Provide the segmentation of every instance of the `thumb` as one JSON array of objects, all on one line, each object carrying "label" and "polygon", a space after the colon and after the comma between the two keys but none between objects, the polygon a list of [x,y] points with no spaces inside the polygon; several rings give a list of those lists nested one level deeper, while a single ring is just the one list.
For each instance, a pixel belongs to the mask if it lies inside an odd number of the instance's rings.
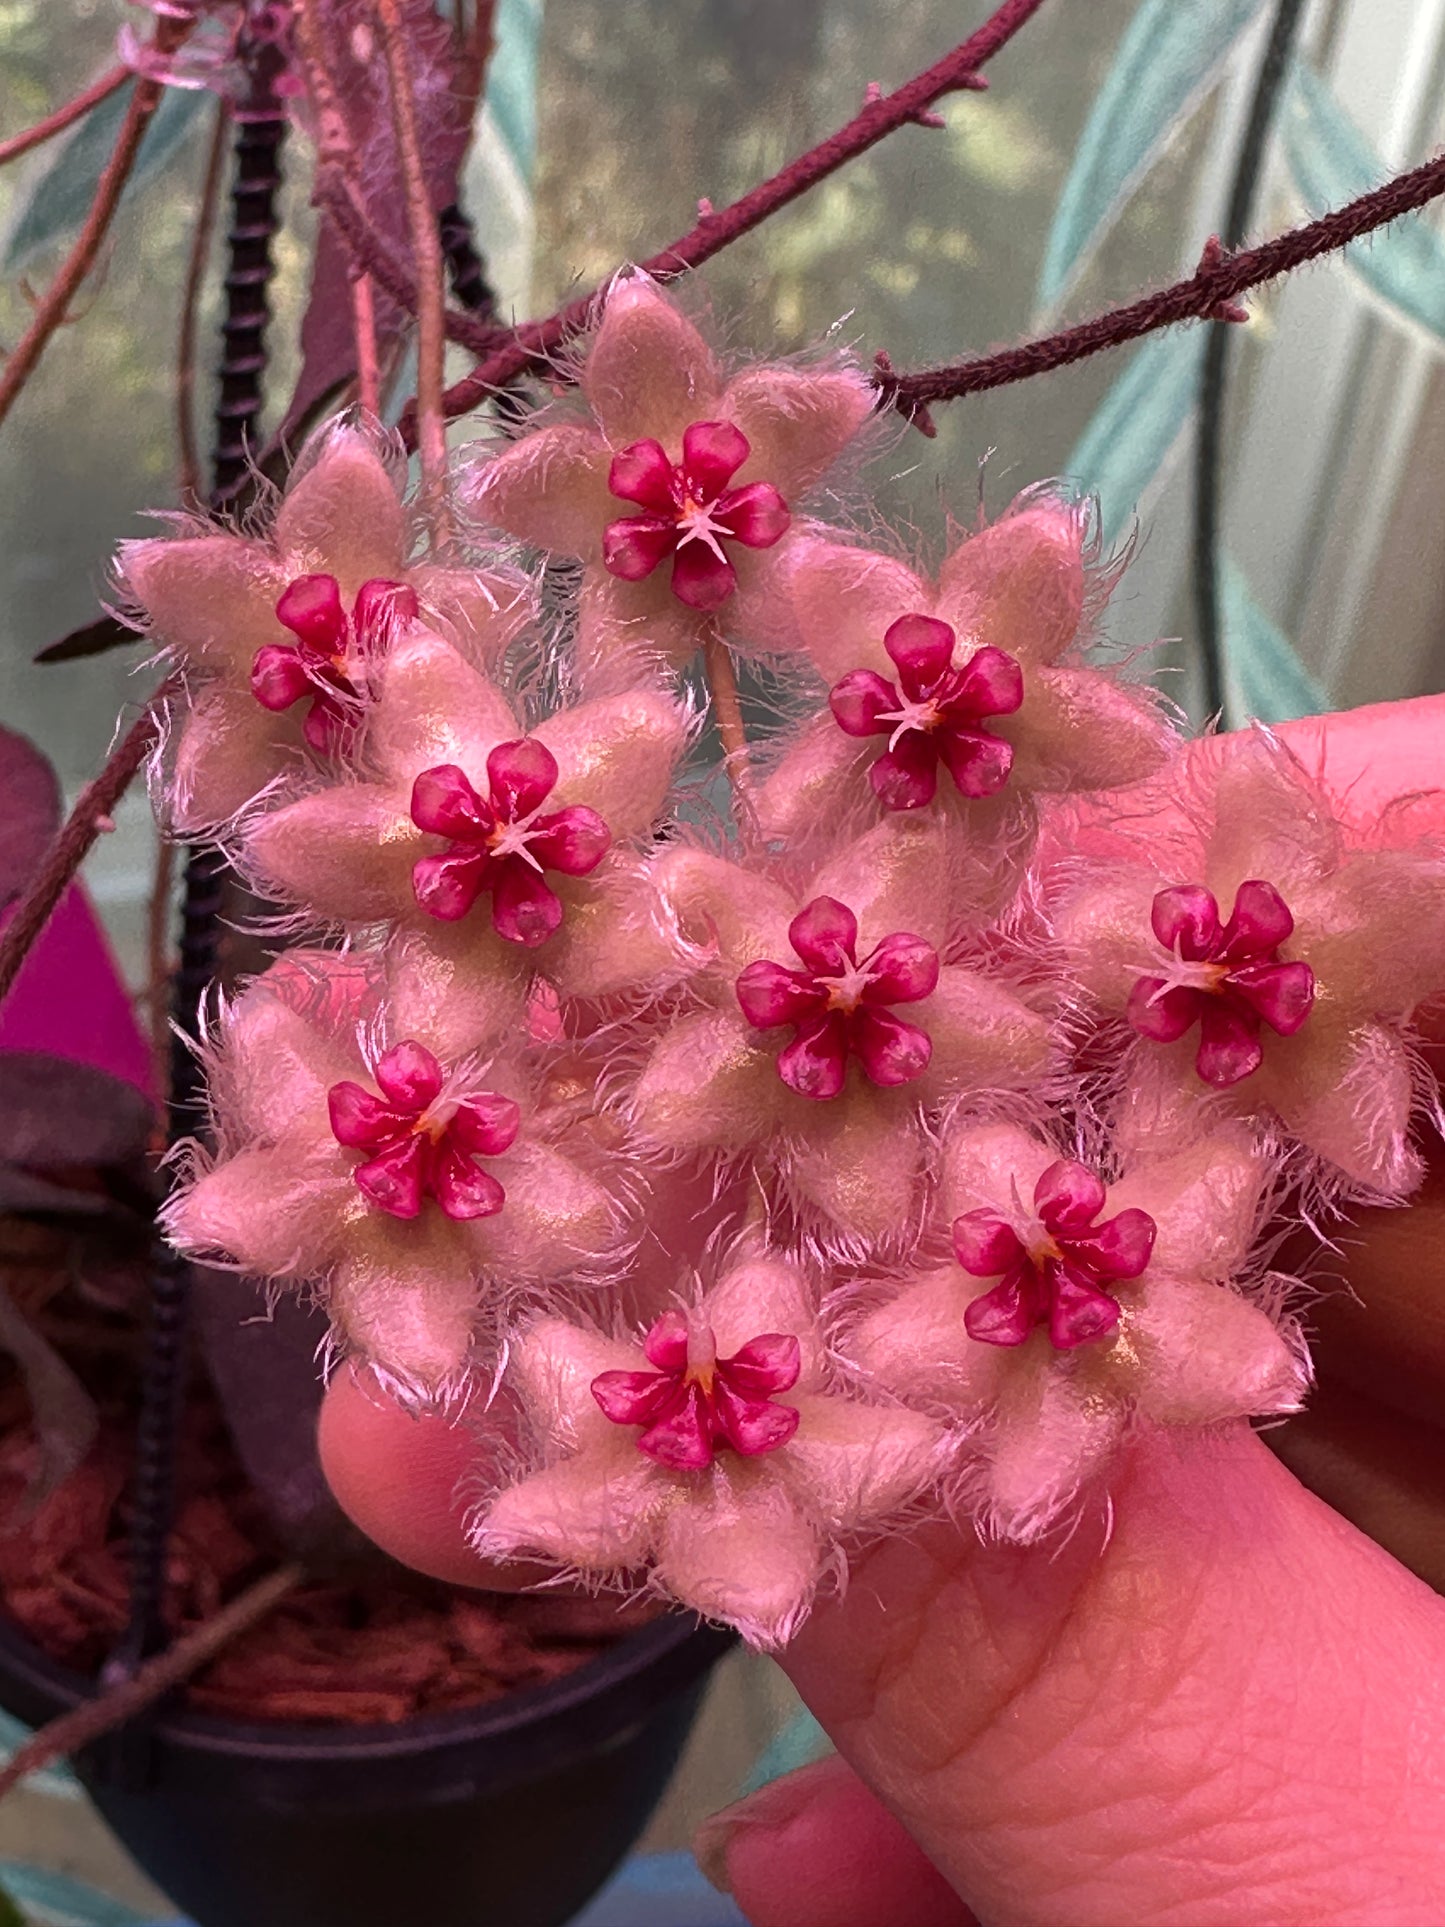
[{"label": "thumb", "polygon": [[989,1927],[1116,1927],[1121,1920],[1206,1927],[1406,1927],[1444,1918],[1445,1603],[1300,1486],[1244,1429],[1180,1442],[1155,1434],[1140,1439],[1115,1486],[1111,1519],[1095,1518],[1056,1551],[980,1545],[944,1527],[886,1543],[857,1566],[846,1597],[816,1613],[781,1661],[841,1752]]}]

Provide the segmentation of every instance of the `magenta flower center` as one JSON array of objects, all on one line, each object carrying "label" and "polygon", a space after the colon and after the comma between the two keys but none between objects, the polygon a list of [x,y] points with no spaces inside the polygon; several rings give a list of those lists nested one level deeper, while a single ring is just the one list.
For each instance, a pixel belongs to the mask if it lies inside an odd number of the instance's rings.
[{"label": "magenta flower center", "polygon": [[738,579],[726,546],[735,542],[756,550],[776,545],[789,526],[790,514],[777,488],[763,481],[736,488],[728,486],[751,452],[747,437],[730,422],[706,421],[691,424],[683,434],[682,461],[674,463],[657,440],[645,439],[626,446],[610,462],[608,490],[618,499],[637,504],[642,512],[610,522],[604,533],[603,556],[606,570],[627,582],[644,579],[671,557],[671,590],[686,605],[701,612],[716,609],[734,593]]},{"label": "magenta flower center", "polygon": [[1258,1070],[1263,1058],[1262,1023],[1284,1037],[1295,1034],[1310,1015],[1316,992],[1315,974],[1307,963],[1280,958],[1280,947],[1294,932],[1293,916],[1276,889],[1266,881],[1248,880],[1239,885],[1229,923],[1222,923],[1215,896],[1201,885],[1179,885],[1157,893],[1151,908],[1152,931],[1165,955],[1135,982],[1127,1007],[1128,1022],[1142,1035],[1158,1042],[1176,1041],[1198,1023],[1201,1034],[1194,1065],[1201,1080],[1217,1088],[1230,1087]]},{"label": "magenta flower center", "polygon": [[320,754],[328,753],[357,718],[367,697],[369,666],[389,649],[397,630],[418,617],[416,594],[405,584],[377,578],[361,585],[348,616],[336,577],[315,573],[292,581],[276,603],[276,618],[296,639],[294,645],[266,645],[255,654],[250,675],[252,694],[266,709],[281,712],[307,696],[311,700],[302,730],[308,744]]},{"label": "magenta flower center", "polygon": [[637,1448],[655,1461],[674,1470],[701,1470],[711,1465],[720,1448],[751,1458],[776,1450],[793,1436],[801,1419],[797,1409],[771,1402],[796,1384],[802,1363],[798,1338],[775,1332],[758,1336],[728,1358],[718,1359],[713,1329],[673,1311],[663,1314],[650,1328],[643,1347],[653,1371],[606,1371],[592,1381],[591,1392],[604,1414],[616,1424],[643,1427]]},{"label": "magenta flower center", "polygon": [[506,1197],[501,1183],[475,1161],[507,1152],[517,1137],[521,1113],[514,1100],[492,1092],[448,1092],[442,1067],[431,1052],[415,1041],[403,1041],[384,1053],[373,1070],[380,1095],[348,1079],[331,1087],[327,1098],[332,1133],[342,1146],[369,1154],[354,1169],[355,1182],[371,1204],[397,1218],[415,1219],[430,1196],[453,1221],[491,1216],[501,1210]]},{"label": "magenta flower center", "polygon": [[611,846],[610,832],[600,814],[581,804],[545,812],[543,806],[558,782],[558,764],[542,742],[529,738],[497,745],[487,759],[488,795],[484,798],[460,768],[452,763],[428,769],[415,778],[410,816],[420,829],[449,839],[446,852],[422,858],[414,865],[413,884],[419,906],[436,918],[453,922],[465,916],[483,892],[491,894],[493,926],[504,939],[528,946],[540,944],[557,930],[563,919],[563,903],[544,879],[548,871],[576,877],[592,872]]},{"label": "magenta flower center", "polygon": [[852,737],[888,736],[888,748],[871,765],[868,781],[885,808],[903,810],[924,807],[936,794],[938,764],[942,760],[958,792],[969,799],[990,796],[1003,788],[1012,767],[1014,748],[984,727],[985,719],[1018,711],[1023,699],[1023,674],[1015,658],[992,646],[979,649],[955,667],[956,632],[941,620],[914,614],[896,620],[883,635],[884,648],[898,670],[897,684],[871,670],[859,669],[842,678],[829,693],[830,708],[840,728]]},{"label": "magenta flower center", "polygon": [[939,955],[925,939],[901,932],[886,937],[860,961],[857,955],[858,926],[852,911],[833,898],[819,897],[805,907],[789,926],[789,939],[803,966],[798,970],[766,959],[749,964],[737,978],[736,993],[746,1021],[760,1030],[790,1025],[795,1035],[777,1057],[781,1079],[805,1097],[821,1100],[836,1098],[844,1088],[849,1056],[855,1056],[874,1085],[897,1086],[919,1078],[929,1065],[933,1045],[926,1031],[895,1015],[891,1006],[923,1000],[937,987]]},{"label": "magenta flower center", "polygon": [[1007,1347],[1022,1344],[1036,1326],[1046,1326],[1052,1346],[1063,1351],[1109,1336],[1118,1324],[1121,1308],[1107,1286],[1141,1276],[1149,1262],[1156,1236],[1156,1222],[1141,1209],[1129,1209],[1100,1222],[1107,1195],[1104,1184],[1082,1164],[1063,1159],[1048,1167],[1035,1186],[1032,1212],[1019,1207],[1011,1217],[983,1208],[956,1218],[952,1230],[956,1260],[972,1277],[1000,1279],[992,1289],[971,1301],[965,1313],[965,1329],[974,1340]]}]

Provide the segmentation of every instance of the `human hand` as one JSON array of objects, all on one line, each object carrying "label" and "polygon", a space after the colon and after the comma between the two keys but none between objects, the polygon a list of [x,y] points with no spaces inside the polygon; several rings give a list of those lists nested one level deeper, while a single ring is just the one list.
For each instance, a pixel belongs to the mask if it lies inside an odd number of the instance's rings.
[{"label": "human hand", "polygon": [[[1341,1510],[1321,1502],[1244,1427],[1210,1435],[1141,1434],[1113,1478],[1111,1516],[1091,1512],[1058,1548],[986,1546],[943,1525],[887,1541],[855,1565],[846,1597],[822,1605],[780,1659],[841,1756],[778,1781],[707,1825],[700,1851],[757,1927],[992,1927],[1235,1927],[1418,1927],[1445,1919],[1445,1603],[1405,1566],[1445,1587],[1445,1466],[1437,1420],[1445,1356],[1445,1164],[1437,1148],[1427,1189],[1404,1211],[1360,1214],[1342,1268],[1359,1301],[1337,1296],[1318,1308],[1320,1391],[1313,1414],[1276,1434],[1280,1457]],[[338,1496],[360,1525],[398,1557],[463,1583],[497,1583],[464,1542],[455,1485],[477,1450],[466,1432],[379,1406],[344,1375],[332,1386],[322,1426],[323,1457]],[[1444,698],[1303,724],[1290,735],[1364,814],[1440,780]]]}]

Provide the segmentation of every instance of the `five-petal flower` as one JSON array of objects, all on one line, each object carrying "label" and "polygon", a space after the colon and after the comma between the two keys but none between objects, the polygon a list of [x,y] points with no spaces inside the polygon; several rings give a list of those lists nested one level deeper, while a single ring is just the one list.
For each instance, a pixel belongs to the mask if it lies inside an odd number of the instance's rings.
[{"label": "five-petal flower", "polygon": [[368,695],[367,662],[386,653],[396,629],[417,620],[419,609],[415,592],[405,584],[373,578],[361,586],[348,615],[336,577],[324,573],[297,577],[283,592],[276,604],[276,619],[295,639],[292,645],[266,644],[255,653],[250,673],[251,692],[264,709],[279,713],[309,698],[302,734],[310,748],[323,756],[338,746],[359,720]]},{"label": "five-petal flower", "polygon": [[506,1193],[498,1179],[476,1162],[480,1157],[498,1157],[512,1148],[520,1125],[520,1109],[514,1099],[487,1090],[449,1094],[443,1066],[427,1047],[407,1038],[378,1057],[373,1072],[380,1096],[351,1080],[341,1080],[328,1090],[328,1112],[333,1134],[342,1146],[368,1154],[353,1172],[355,1183],[373,1205],[403,1220],[418,1217],[427,1198],[434,1199],[446,1216],[458,1222],[493,1215],[504,1207]]},{"label": "five-petal flower", "polygon": [[670,586],[675,597],[692,609],[705,612],[719,608],[736,591],[737,575],[726,545],[738,542],[750,549],[769,549],[786,534],[791,516],[782,497],[771,483],[759,481],[735,488],[729,485],[752,451],[745,434],[728,421],[693,422],[683,433],[681,462],[672,462],[659,442],[649,439],[632,444],[613,457],[608,474],[608,490],[622,501],[637,504],[641,512],[614,520],[604,531],[603,558],[607,571],[623,581],[642,581],[671,557]]},{"label": "five-petal flower", "polygon": [[[612,1165],[568,1102],[551,1096],[546,1050],[519,1036],[516,1007],[504,998],[487,1008],[403,951],[367,962],[343,952],[290,952],[231,1005],[209,1047],[215,1152],[197,1151],[165,1210],[168,1234],[183,1251],[321,1294],[341,1340],[412,1398],[444,1397],[467,1371],[474,1344],[497,1339],[498,1285],[610,1274],[623,1247],[626,1218]],[[470,1053],[456,1052],[459,1028],[470,1033]],[[498,1160],[494,1173],[476,1159]]]},{"label": "five-petal flower", "polygon": [[1172,1043],[1199,1023],[1201,1035],[1194,1068],[1203,1082],[1224,1089],[1257,1071],[1264,1057],[1259,1030],[1264,1023],[1281,1036],[1292,1036],[1308,1019],[1315,996],[1314,974],[1307,962],[1281,960],[1278,948],[1294,934],[1294,919],[1275,886],[1256,878],[1241,882],[1228,923],[1222,923],[1215,897],[1201,885],[1176,886],[1156,894],[1150,911],[1153,934],[1170,958],[1162,973],[1141,975],[1130,993],[1125,1015],[1140,1036]]},{"label": "five-petal flower", "polygon": [[1077,1160],[1059,1159],[1044,1170],[1033,1185],[1032,1208],[1006,1214],[988,1205],[960,1215],[952,1226],[953,1251],[959,1266],[973,1277],[999,1281],[968,1305],[963,1323],[971,1339],[1009,1347],[1024,1343],[1036,1327],[1045,1327],[1054,1349],[1067,1350],[1105,1338],[1119,1323],[1120,1305],[1108,1286],[1139,1278],[1148,1264],[1158,1229],[1146,1212],[1134,1208],[1100,1221],[1108,1193],[1098,1176]]},{"label": "five-petal flower", "polygon": [[[1261,731],[1201,747],[1188,814],[1178,808],[1178,782],[1146,788],[1133,808],[1102,836],[1093,811],[1061,832],[1052,924],[1065,964],[1103,1016],[1128,1020],[1138,1040],[1122,1054],[1114,1129],[1127,1146],[1189,1141],[1203,1128],[1200,1101],[1273,1127],[1312,1152],[1335,1187],[1399,1198],[1415,1187],[1423,1167],[1409,1137],[1416,1082],[1407,1025],[1416,1007],[1445,986],[1445,859],[1427,844],[1389,848],[1390,822],[1354,826],[1342,806],[1276,738]],[[1220,922],[1222,904],[1234,905],[1229,923]],[[1196,1015],[1202,1020],[1198,1043],[1190,1033]]]},{"label": "five-petal flower", "polygon": [[[953,1120],[943,1146],[939,1204],[945,1222],[955,1216],[956,1262],[918,1270],[856,1321],[839,1346],[866,1383],[970,1426],[979,1509],[991,1529],[1007,1539],[1034,1540],[1063,1517],[1085,1484],[1106,1471],[1126,1433],[1142,1424],[1198,1426],[1295,1410],[1308,1383],[1308,1362],[1294,1320],[1274,1317],[1240,1287],[1275,1173],[1273,1163],[1237,1125],[1165,1157],[1140,1157],[1109,1187],[1039,1132],[966,1110]],[[1047,1279],[1051,1301],[1046,1319],[1034,1293]]]},{"label": "five-petal flower", "polygon": [[480,1507],[472,1543],[487,1557],[541,1556],[591,1576],[623,1582],[639,1568],[650,1568],[654,1585],[686,1606],[734,1625],[756,1646],[785,1643],[804,1616],[840,1542],[856,1543],[886,1527],[940,1471],[944,1433],[937,1421],[902,1407],[872,1405],[839,1390],[829,1369],[813,1288],[798,1266],[767,1250],[744,1248],[693,1305],[655,1321],[643,1341],[613,1338],[560,1317],[542,1316],[517,1335],[505,1380],[524,1408],[538,1446],[535,1468]]},{"label": "five-petal flower", "polygon": [[462,493],[477,520],[545,550],[582,559],[577,656],[593,688],[609,688],[618,663],[640,650],[678,668],[687,661],[719,620],[738,644],[764,650],[797,646],[782,586],[782,566],[797,537],[789,518],[873,412],[876,396],[860,369],[841,356],[813,366],[755,365],[726,380],[702,336],[669,296],[644,274],[634,272],[614,280],[578,378],[588,417],[567,413],[533,428],[463,476]]},{"label": "five-petal flower", "polygon": [[[1098,601],[1088,506],[1035,491],[952,548],[932,584],[892,557],[817,536],[801,538],[790,548],[786,589],[803,649],[831,693],[828,705],[803,727],[760,788],[756,808],[765,831],[795,848],[816,847],[875,820],[879,809],[943,811],[960,824],[965,881],[975,914],[992,916],[1010,897],[1032,850],[1038,797],[1127,785],[1160,768],[1175,740],[1152,693],[1081,659]],[[873,738],[888,733],[883,756],[873,754]]]},{"label": "five-petal flower", "polygon": [[470,664],[494,665],[533,613],[530,589],[522,574],[505,566],[464,567],[409,560],[411,537],[401,493],[406,470],[399,443],[344,422],[321,430],[295,466],[267,537],[214,530],[144,539],[122,544],[118,568],[123,593],[155,641],[187,672],[188,690],[173,731],[165,806],[172,826],[187,833],[227,824],[257,795],[339,747],[340,725],[359,722],[386,653],[419,610],[433,625],[441,622]]},{"label": "five-petal flower", "polygon": [[543,742],[526,739],[497,745],[487,757],[488,796],[483,799],[461,768],[449,763],[420,772],[412,786],[411,817],[420,829],[449,839],[444,854],[419,858],[413,870],[416,901],[429,915],[450,922],[465,916],[482,893],[491,894],[493,927],[507,940],[534,947],[555,933],[563,919],[563,902],[544,881],[547,870],[574,877],[591,874],[612,844],[610,828],[595,810],[576,804],[546,812],[544,805],[558,784],[559,764]]},{"label": "five-petal flower", "polygon": [[719,1358],[713,1327],[676,1310],[663,1313],[648,1330],[643,1347],[650,1371],[606,1370],[592,1381],[591,1393],[606,1416],[618,1425],[641,1427],[637,1448],[661,1464],[678,1469],[698,1469],[711,1465],[720,1449],[726,1448],[752,1458],[780,1447],[796,1432],[800,1414],[796,1407],[774,1403],[776,1395],[793,1390],[801,1371],[800,1341],[791,1334],[769,1333],[754,1336],[729,1357]]},{"label": "five-petal flower", "polygon": [[[611,932],[601,917],[592,932],[594,977],[602,973],[597,953],[617,959],[611,982],[622,985],[629,956],[654,973],[658,1015],[640,1037],[639,1070],[627,1096],[627,1112],[639,1150],[663,1156],[748,1161],[762,1183],[828,1243],[855,1249],[902,1240],[916,1220],[929,1153],[929,1119],[962,1090],[1030,1088],[1046,1075],[1051,1052],[1049,1018],[1000,973],[960,961],[939,962],[957,936],[947,892],[948,862],[942,822],[911,813],[889,817],[814,873],[806,888],[793,891],[763,870],[679,844],[654,859],[645,881],[655,912],[641,943],[623,905]],[[670,937],[671,974],[663,974],[654,955],[660,929]],[[779,961],[794,943],[807,967],[795,973]],[[791,1043],[759,1023],[799,1027]]]},{"label": "five-petal flower", "polygon": [[898,931],[885,937],[860,961],[857,954],[858,923],[851,910],[831,897],[820,897],[805,906],[789,925],[789,941],[804,967],[800,970],[761,958],[746,966],[737,979],[737,998],[748,1023],[763,1030],[792,1025],[795,1035],[778,1056],[778,1072],[784,1083],[806,1097],[825,1101],[843,1091],[849,1056],[856,1057],[869,1081],[885,1088],[913,1082],[928,1068],[933,1046],[927,1032],[893,1014],[893,1005],[926,999],[937,987],[940,968],[937,950],[925,939]]},{"label": "five-petal flower", "polygon": [[[462,968],[516,975],[519,962],[500,953],[535,948],[556,932],[564,917],[563,895],[582,902],[608,849],[649,832],[661,812],[675,766],[687,744],[691,722],[677,699],[656,687],[638,687],[558,711],[523,738],[516,715],[498,687],[468,664],[447,640],[418,628],[392,649],[357,753],[363,776],[317,788],[244,824],[239,860],[269,894],[325,920],[355,927],[378,923],[423,926],[437,946],[451,949]],[[475,904],[489,894],[495,938],[478,938]],[[462,926],[456,943],[445,935],[449,923]],[[546,873],[567,880],[554,891]]]},{"label": "five-petal flower", "polygon": [[881,803],[889,809],[917,808],[933,801],[941,759],[961,797],[978,798],[995,794],[1006,783],[1013,761],[1013,746],[983,727],[988,719],[1017,712],[1023,701],[1023,675],[1017,660],[992,645],[979,650],[956,669],[953,665],[957,639],[951,626],[932,617],[908,614],[893,622],[883,634],[883,646],[898,673],[898,685],[870,669],[853,670],[833,686],[828,701],[837,724],[849,737],[889,736],[888,748],[869,766],[869,783]]}]

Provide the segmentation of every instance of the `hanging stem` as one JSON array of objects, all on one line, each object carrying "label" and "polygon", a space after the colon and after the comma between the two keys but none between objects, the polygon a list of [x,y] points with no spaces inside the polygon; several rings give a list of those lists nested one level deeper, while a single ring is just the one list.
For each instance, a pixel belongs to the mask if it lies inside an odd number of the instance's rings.
[{"label": "hanging stem", "polygon": [[174,674],[161,686],[101,770],[81,794],[0,937],[0,1004],[9,993],[29,952],[99,835],[111,826],[113,811],[158,740],[160,714],[165,700],[180,687],[180,677]]},{"label": "hanging stem", "polygon": [[[32,320],[0,369],[0,422],[4,421],[51,339],[67,317],[73,299],[90,270],[106,236],[145,135],[163,92],[162,82],[146,78],[137,81],[113,151],[102,173],[79,237],[34,311]],[[149,47],[157,57],[169,57],[191,32],[195,22],[188,14],[160,15]]]},{"label": "hanging stem", "polygon": [[361,408],[372,417],[380,416],[380,381],[375,320],[373,283],[369,275],[362,272],[353,274],[351,281],[352,314],[358,376],[358,398]]},{"label": "hanging stem", "polygon": [[1439,156],[1315,220],[1232,256],[1209,248],[1194,275],[1066,329],[992,354],[904,374],[881,368],[874,379],[884,403],[917,422],[933,404],[1029,379],[1178,323],[1204,319],[1245,319],[1243,311],[1231,316],[1228,307],[1243,293],[1347,245],[1445,194],[1445,156]]},{"label": "hanging stem", "polygon": [[446,508],[446,438],[442,399],[445,381],[445,331],[443,262],[436,215],[432,207],[423,166],[410,61],[400,0],[375,0],[388,71],[393,119],[406,195],[410,236],[417,280],[418,349],[417,412],[423,500],[437,529],[444,523]]},{"label": "hanging stem", "polygon": [[[246,474],[251,432],[262,408],[268,299],[280,146],[285,124],[274,89],[282,58],[276,46],[262,43],[249,49],[250,89],[247,103],[236,113],[234,215],[229,237],[227,304],[217,410],[213,506],[221,504]],[[129,1624],[106,1670],[113,1680],[138,1676],[147,1658],[167,1641],[163,1610],[167,1553],[174,1516],[176,1470],[187,1380],[191,1267],[159,1244],[152,1277],[150,1324],[137,1432],[131,1526]],[[203,999],[215,973],[227,865],[215,848],[191,847],[186,863],[178,963],[172,990],[172,1043],[167,1113],[168,1139],[172,1146],[201,1126],[205,1092],[204,1071],[196,1049]],[[134,1733],[119,1741],[113,1769],[129,1784],[144,1780],[149,1754],[144,1734]]]},{"label": "hanging stem", "polygon": [[0,142],[0,166],[27,153],[64,131],[135,77],[134,70],[122,63],[110,69],[70,101],[34,126]]},{"label": "hanging stem", "polygon": [[289,1564],[263,1577],[214,1615],[175,1642],[167,1651],[146,1663],[134,1675],[42,1726],[19,1748],[0,1771],[0,1800],[30,1775],[115,1731],[200,1670],[232,1641],[267,1617],[304,1576],[299,1566]]},{"label": "hanging stem", "polygon": [[704,668],[724,757],[725,766],[735,797],[746,797],[750,787],[748,744],[733,659],[725,642],[716,634],[708,634],[703,645]]},{"label": "hanging stem", "polygon": [[[696,268],[897,129],[910,124],[939,125],[931,111],[937,101],[955,92],[983,87],[979,71],[1039,10],[1045,0],[1006,0],[977,31],[940,60],[888,95],[870,99],[852,120],[725,209],[706,212],[689,232],[638,265],[657,278],[670,279]],[[600,291],[594,289],[542,320],[526,323],[444,396],[444,413],[449,419],[477,408],[491,393],[534,367],[546,365],[562,342],[590,325]],[[410,411],[399,424],[404,437],[413,442],[417,425]]]},{"label": "hanging stem", "polygon": [[[1210,323],[1200,380],[1198,429],[1195,445],[1193,581],[1205,715],[1222,717],[1227,705],[1226,667],[1220,619],[1220,484],[1224,416],[1232,335],[1229,323]],[[1257,76],[1236,164],[1220,240],[1226,251],[1240,248],[1250,225],[1265,152],[1303,12],[1303,0],[1279,0]]]},{"label": "hanging stem", "polygon": [[197,320],[199,302],[219,201],[230,117],[225,102],[218,102],[197,217],[190,250],[183,296],[177,360],[176,393],[180,491],[183,501],[192,502],[200,499],[203,487],[195,429],[194,412]]}]

